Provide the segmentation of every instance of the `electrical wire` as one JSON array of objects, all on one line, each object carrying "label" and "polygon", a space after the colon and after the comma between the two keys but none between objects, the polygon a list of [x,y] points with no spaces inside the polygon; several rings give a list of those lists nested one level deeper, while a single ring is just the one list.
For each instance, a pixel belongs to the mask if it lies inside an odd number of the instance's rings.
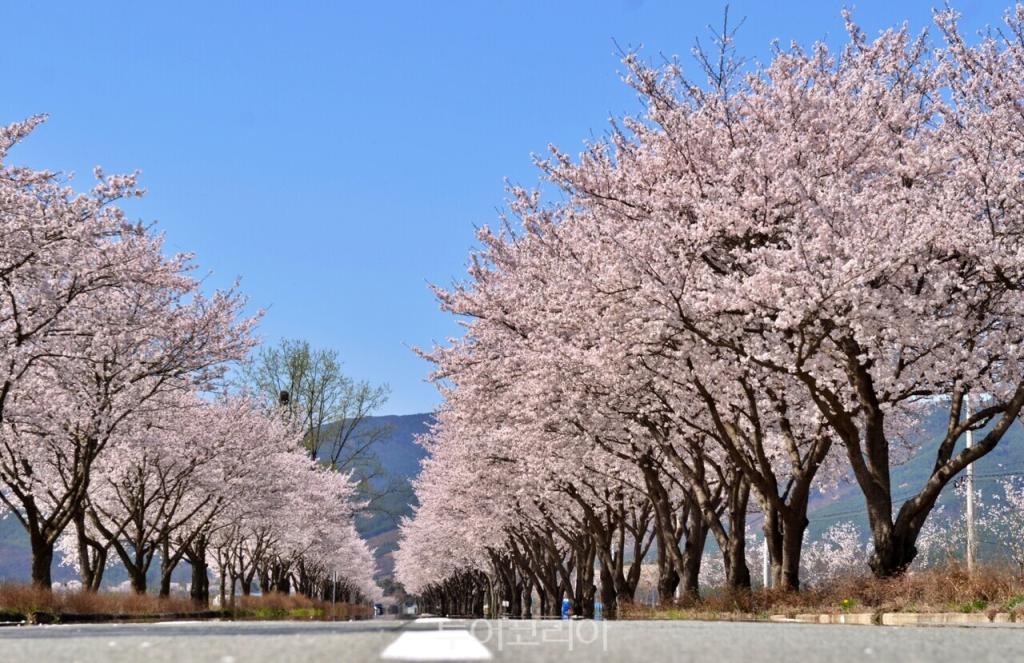
[{"label": "electrical wire", "polygon": [[[808,515],[808,520],[812,523],[824,521],[830,521],[847,517],[862,515],[866,515],[868,511],[866,507],[854,509],[848,509],[834,513],[826,513],[820,514],[816,513]],[[997,472],[975,473],[974,479],[985,479],[1024,476],[1024,470],[1008,470]],[[912,492],[904,495],[892,497],[893,505],[900,504],[915,496],[918,492]]]}]

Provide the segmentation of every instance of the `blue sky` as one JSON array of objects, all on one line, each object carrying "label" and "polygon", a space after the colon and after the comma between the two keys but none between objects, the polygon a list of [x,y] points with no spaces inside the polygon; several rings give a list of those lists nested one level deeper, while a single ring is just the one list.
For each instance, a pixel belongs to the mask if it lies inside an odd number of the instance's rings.
[{"label": "blue sky", "polygon": [[[229,285],[238,276],[253,306],[269,308],[260,332],[267,342],[290,336],[340,351],[352,376],[390,384],[393,391],[387,414],[427,411],[439,402],[433,387],[423,381],[429,367],[409,350],[458,333],[458,328],[437,309],[426,283],[446,284],[463,276],[476,226],[493,223],[504,199],[503,178],[529,185],[537,180],[529,157],[553,143],[571,152],[606,129],[608,117],[638,110],[634,94],[622,84],[615,45],[641,46],[644,57],[688,53],[695,37],[707,38],[706,25],[720,23],[723,2],[615,0],[600,2],[200,2],[132,3],[8,0],[0,3],[0,24],[5,26],[0,59],[5,76],[0,99],[0,123],[45,111],[51,119],[11,155],[10,162],[75,172],[84,187],[94,164],[113,172],[140,169],[149,195],[128,208],[133,217],[158,222],[173,250],[194,251],[212,286]],[[731,2],[731,15],[747,19],[737,38],[743,56],[765,58],[772,39],[838,43],[844,38],[840,1],[771,2]],[[903,21],[924,28],[937,1],[863,1],[851,4],[868,34]],[[967,31],[998,21],[1009,2],[956,2]]]}]

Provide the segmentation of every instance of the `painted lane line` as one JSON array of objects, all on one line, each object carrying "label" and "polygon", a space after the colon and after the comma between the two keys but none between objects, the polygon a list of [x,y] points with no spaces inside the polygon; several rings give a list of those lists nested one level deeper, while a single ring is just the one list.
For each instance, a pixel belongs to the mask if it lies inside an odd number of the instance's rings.
[{"label": "painted lane line", "polygon": [[445,617],[422,617],[414,620],[414,623],[420,624],[439,623],[444,623],[453,621],[449,618]]},{"label": "painted lane line", "polygon": [[154,622],[150,625],[157,626],[171,626],[190,625],[205,624],[210,622],[198,620],[167,620],[163,621]]},{"label": "painted lane line", "polygon": [[381,658],[390,660],[411,661],[482,661],[491,659],[492,655],[482,643],[466,630],[442,630],[440,631],[412,631],[404,633],[383,651]]}]

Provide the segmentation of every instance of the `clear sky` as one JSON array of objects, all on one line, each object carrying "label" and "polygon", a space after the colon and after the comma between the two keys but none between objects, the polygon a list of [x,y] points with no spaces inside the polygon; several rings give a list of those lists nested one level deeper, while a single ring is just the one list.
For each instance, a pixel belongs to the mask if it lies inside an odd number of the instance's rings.
[{"label": "clear sky", "polygon": [[[706,25],[720,23],[724,3],[689,0],[407,2],[217,1],[133,2],[3,0],[0,5],[2,81],[0,123],[46,112],[51,119],[13,153],[10,162],[78,173],[79,186],[89,182],[94,164],[113,172],[140,169],[149,195],[128,208],[133,217],[158,222],[173,250],[194,251],[212,286],[229,285],[238,276],[253,306],[269,309],[260,330],[265,341],[297,337],[341,352],[351,376],[392,385],[387,413],[412,413],[433,409],[439,398],[424,378],[430,367],[408,350],[459,333],[454,323],[439,311],[426,285],[462,278],[476,227],[494,222],[504,199],[503,178],[529,185],[537,180],[529,158],[551,143],[576,152],[583,140],[606,131],[608,117],[638,110],[635,96],[622,82],[614,41],[625,47],[642,45],[645,57],[688,53],[695,37],[707,38]],[[840,0],[760,1],[731,2],[731,16],[747,19],[737,38],[742,55],[765,59],[772,39],[837,43],[844,38]],[[929,25],[933,0],[862,0],[851,5],[868,34],[907,20],[915,29]],[[970,31],[998,21],[1010,1],[959,1],[963,27]]]}]

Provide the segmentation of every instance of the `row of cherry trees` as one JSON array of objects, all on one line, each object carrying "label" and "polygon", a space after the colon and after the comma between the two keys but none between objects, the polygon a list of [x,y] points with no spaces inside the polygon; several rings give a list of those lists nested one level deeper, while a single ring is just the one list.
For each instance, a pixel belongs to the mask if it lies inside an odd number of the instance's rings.
[{"label": "row of cherry trees", "polygon": [[[1024,373],[1021,369],[1024,255],[1024,5],[1009,11],[1004,26],[971,45],[960,36],[953,11],[936,14],[940,44],[894,29],[871,40],[848,18],[849,42],[837,53],[825,46],[778,48],[769,64],[741,76],[727,28],[720,34],[721,58],[697,54],[709,80],[695,85],[675,62],[657,69],[627,55],[628,80],[646,106],[642,116],[624,118],[576,159],[556,150],[539,164],[548,183],[561,191],[560,202],[544,203],[538,192],[515,188],[501,230],[480,232],[483,249],[472,257],[469,281],[436,292],[444,308],[464,320],[466,335],[427,352],[445,400],[425,445],[430,454],[416,488],[421,507],[404,526],[397,567],[402,581],[436,607],[472,606],[485,591],[518,609],[536,592],[547,615],[566,594],[587,612],[597,591],[607,607],[634,595],[645,553],[657,554],[659,595],[698,595],[701,560],[710,537],[720,554],[727,587],[751,586],[745,539],[748,514],[755,513],[769,549],[773,586],[798,590],[810,495],[846,477],[863,493],[870,527],[869,568],[880,577],[903,574],[917,554],[917,540],[942,489],[969,464],[993,450],[1024,406]],[[930,476],[905,499],[895,499],[890,468],[918,449],[925,416],[942,416],[945,430],[924,445],[934,456]],[[968,430],[980,431],[972,449],[961,447]]]},{"label": "row of cherry trees", "polygon": [[89,193],[77,193],[58,174],[7,164],[7,152],[43,120],[37,118],[0,129],[0,512],[17,520],[27,532],[32,552],[32,581],[39,587],[50,588],[55,549],[76,565],[86,587],[98,590],[106,567],[116,561],[124,565],[135,591],[146,592],[146,576],[155,557],[160,560],[160,593],[169,593],[172,573],[183,559],[192,564],[192,594],[201,602],[208,600],[208,569],[221,579],[221,594],[238,583],[246,594],[257,580],[264,591],[296,589],[310,595],[368,596],[372,590],[373,558],[352,525],[358,505],[350,478],[311,461],[301,445],[303,434],[283,413],[242,396],[221,395],[224,373],[252,349],[255,319],[242,317],[243,298],[234,289],[203,295],[190,255],[165,255],[162,238],[147,228],[128,222],[117,201],[140,195],[135,176],[97,176],[97,184]]}]

